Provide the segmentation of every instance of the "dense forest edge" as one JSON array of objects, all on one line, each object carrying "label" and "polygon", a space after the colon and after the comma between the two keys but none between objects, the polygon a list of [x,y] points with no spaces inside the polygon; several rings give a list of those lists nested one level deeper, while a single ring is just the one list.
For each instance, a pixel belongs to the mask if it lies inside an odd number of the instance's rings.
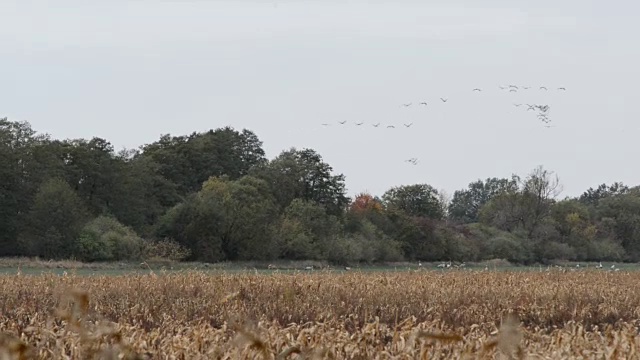
[{"label": "dense forest edge", "polygon": [[556,260],[637,262],[640,258],[640,186],[630,187],[621,183],[601,184],[574,198],[560,198],[562,186],[558,176],[540,165],[522,177],[478,179],[449,197],[425,183],[393,187],[380,196],[363,192],[352,198],[346,196],[344,175],[337,174],[314,149],[286,149],[273,159],[266,159],[259,136],[246,129],[239,131],[228,127],[182,136],[162,135],[156,142],[133,149],[116,152],[107,140],[99,138],[58,140],[34,130],[29,123],[0,118],[0,257],[36,257],[47,260],[71,259],[86,262],[165,260],[209,263],[259,261],[316,261],[339,265],[416,261],[478,262],[500,258],[516,264],[548,263]]}]

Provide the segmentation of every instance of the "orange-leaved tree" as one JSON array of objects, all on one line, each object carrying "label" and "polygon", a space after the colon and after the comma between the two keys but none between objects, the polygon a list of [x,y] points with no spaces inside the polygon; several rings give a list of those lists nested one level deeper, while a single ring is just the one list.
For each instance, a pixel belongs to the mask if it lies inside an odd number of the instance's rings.
[{"label": "orange-leaved tree", "polygon": [[371,211],[379,212],[383,210],[383,206],[380,200],[374,197],[368,193],[364,192],[357,195],[353,201],[350,206],[350,211],[356,213],[362,213],[366,212]]}]

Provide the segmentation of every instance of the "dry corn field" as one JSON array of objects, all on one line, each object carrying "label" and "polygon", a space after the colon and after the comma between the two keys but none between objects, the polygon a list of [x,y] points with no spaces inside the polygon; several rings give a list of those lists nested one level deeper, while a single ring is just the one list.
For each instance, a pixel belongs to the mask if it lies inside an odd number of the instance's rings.
[{"label": "dry corn field", "polygon": [[0,275],[0,359],[331,359],[497,359],[501,358],[560,359],[639,359],[640,272],[527,272],[421,271],[400,273],[322,273],[223,274],[192,272],[113,276],[37,275]]}]

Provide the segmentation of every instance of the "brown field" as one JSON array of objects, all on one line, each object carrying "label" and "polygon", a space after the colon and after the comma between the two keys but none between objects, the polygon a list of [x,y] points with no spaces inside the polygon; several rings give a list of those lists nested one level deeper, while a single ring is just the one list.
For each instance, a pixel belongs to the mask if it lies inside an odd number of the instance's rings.
[{"label": "brown field", "polygon": [[156,272],[145,275],[106,276],[0,275],[0,360],[26,358],[71,359],[297,359],[326,358],[341,359],[526,358],[557,359],[638,359],[640,348],[638,329],[640,320],[640,272],[593,271],[543,272],[424,271],[400,273],[366,273],[208,274],[199,272],[169,273]]}]

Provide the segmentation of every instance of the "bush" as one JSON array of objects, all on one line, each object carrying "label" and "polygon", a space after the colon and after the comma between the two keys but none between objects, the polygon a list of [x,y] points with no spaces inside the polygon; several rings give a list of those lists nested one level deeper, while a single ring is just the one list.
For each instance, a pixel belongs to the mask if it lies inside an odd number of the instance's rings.
[{"label": "bush", "polygon": [[367,220],[363,218],[360,228],[360,232],[343,237],[334,239],[327,251],[327,259],[334,263],[345,264],[351,261],[356,262],[374,263],[375,262],[391,262],[403,260],[402,250],[399,242],[391,239],[382,233],[377,227]]},{"label": "bush", "polygon": [[620,261],[624,259],[626,255],[625,250],[621,245],[611,240],[607,239],[603,239],[601,240],[592,240],[587,243],[587,252],[588,260],[595,261]]},{"label": "bush", "polygon": [[523,263],[529,260],[530,254],[524,245],[522,240],[514,236],[510,236],[506,234],[502,234],[487,240],[488,253],[490,258],[497,259],[505,259],[513,263]]},{"label": "bush", "polygon": [[112,217],[105,216],[101,216],[89,222],[81,231],[78,241],[78,258],[83,261],[97,261],[140,260],[145,243],[132,229],[125,226]]},{"label": "bush", "polygon": [[191,256],[191,250],[183,246],[171,239],[166,238],[158,241],[146,242],[142,254],[143,259],[149,261],[165,260],[172,261],[181,261]]},{"label": "bush", "polygon": [[553,241],[541,243],[540,252],[540,256],[543,261],[555,259],[568,260],[575,260],[577,256],[574,248],[567,244]]},{"label": "bush", "polygon": [[531,260],[533,251],[531,242],[520,234],[503,231],[496,228],[476,223],[477,224],[470,224],[465,226],[465,230],[471,238],[476,240],[478,252],[480,253],[478,258],[487,260],[492,259],[504,259],[514,263],[525,263]]}]

